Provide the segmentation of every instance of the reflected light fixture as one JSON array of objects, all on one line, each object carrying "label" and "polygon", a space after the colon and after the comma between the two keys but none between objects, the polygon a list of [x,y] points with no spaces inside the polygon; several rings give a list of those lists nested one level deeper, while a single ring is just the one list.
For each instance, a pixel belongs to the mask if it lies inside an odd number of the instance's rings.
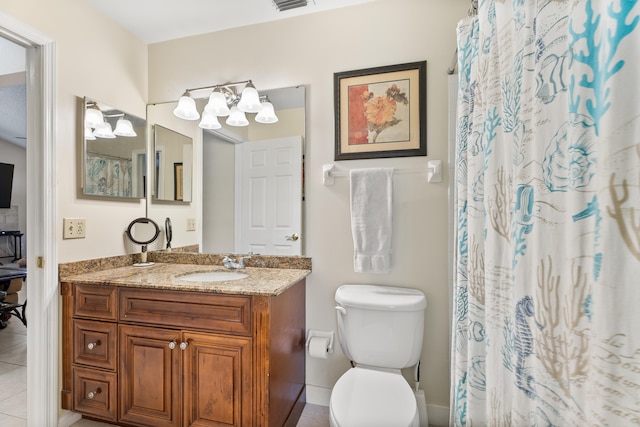
[{"label": "reflected light fixture", "polygon": [[[256,122],[270,124],[278,121],[273,105],[268,100],[264,101],[253,84],[251,80],[200,87],[186,90],[180,98],[177,106],[174,110],[174,115],[185,120],[197,120],[201,117],[196,107],[195,99],[191,97],[191,92],[212,89],[210,96],[202,114],[202,118],[199,127],[205,129],[218,129],[222,127],[217,117],[228,117],[225,123],[231,126],[248,126],[249,122],[245,113],[257,114],[255,118]],[[239,96],[237,90],[238,86],[244,86]]]},{"label": "reflected light fixture", "polygon": [[85,126],[84,137],[87,140],[96,140],[96,138],[91,127],[87,126]]},{"label": "reflected light fixture", "polygon": [[[85,115],[84,138],[87,140],[94,140],[97,138],[103,138],[112,139],[118,136],[127,137],[136,137],[137,135],[134,129],[131,121],[125,118],[125,114],[116,110],[116,114],[106,114],[101,111],[96,101],[90,101],[86,103]],[[112,130],[112,126],[109,120],[118,117],[115,130]]]},{"label": "reflected light fixture", "polygon": [[104,118],[102,113],[98,106],[96,102],[92,102],[87,104],[85,115],[85,127],[94,128],[100,123],[104,122]]},{"label": "reflected light fixture", "polygon": [[119,118],[116,124],[116,128],[114,129],[113,134],[117,136],[130,137],[134,137],[138,134],[134,131],[133,126],[130,120],[124,118],[124,114],[123,117]]},{"label": "reflected light fixture", "polygon": [[94,130],[93,134],[95,137],[102,138],[111,139],[116,138],[112,130],[111,124],[107,121],[103,121],[102,123],[97,124]]}]

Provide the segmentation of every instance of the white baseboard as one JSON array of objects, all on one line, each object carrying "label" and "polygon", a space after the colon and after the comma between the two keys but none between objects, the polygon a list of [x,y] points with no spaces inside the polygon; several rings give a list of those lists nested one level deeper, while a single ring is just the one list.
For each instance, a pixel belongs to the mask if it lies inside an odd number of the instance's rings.
[{"label": "white baseboard", "polygon": [[329,407],[331,393],[332,389],[323,387],[315,386],[307,384],[306,387],[306,395],[307,403],[316,405],[325,406]]},{"label": "white baseboard", "polygon": [[[307,403],[322,406],[329,406],[331,391],[329,388],[315,386],[307,384],[306,387],[306,393]],[[449,406],[433,405],[427,404],[427,409],[429,424],[433,426],[444,427],[449,425]]]},{"label": "white baseboard", "polygon": [[427,408],[429,423],[432,426],[445,427],[449,425],[449,406],[431,405],[427,404]]},{"label": "white baseboard", "polygon": [[67,410],[63,410],[61,415],[59,416],[58,421],[57,427],[69,427],[81,419],[81,415]]}]

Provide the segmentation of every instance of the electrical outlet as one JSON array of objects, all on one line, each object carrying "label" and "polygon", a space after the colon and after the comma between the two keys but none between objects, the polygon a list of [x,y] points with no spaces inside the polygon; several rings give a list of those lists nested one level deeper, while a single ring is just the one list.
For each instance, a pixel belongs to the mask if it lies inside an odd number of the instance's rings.
[{"label": "electrical outlet", "polygon": [[86,238],[86,220],[83,218],[63,218],[63,239],[69,239]]},{"label": "electrical outlet", "polygon": [[187,225],[186,230],[189,231],[195,231],[196,229],[196,219],[194,218],[187,218]]}]

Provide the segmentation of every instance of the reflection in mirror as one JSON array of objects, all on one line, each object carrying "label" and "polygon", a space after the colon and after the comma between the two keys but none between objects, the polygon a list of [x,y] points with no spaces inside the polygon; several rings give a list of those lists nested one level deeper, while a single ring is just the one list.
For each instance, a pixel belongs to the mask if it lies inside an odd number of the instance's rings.
[{"label": "reflection in mirror", "polygon": [[146,120],[130,114],[89,98],[84,98],[82,119],[83,123],[83,163],[82,186],[84,195],[141,199],[145,197],[146,177]]},{"label": "reflection in mirror", "polygon": [[192,139],[186,136],[160,125],[156,124],[154,128],[154,149],[155,153],[154,182],[154,196],[156,200],[168,201],[191,202],[192,198],[192,172],[193,146]]},{"label": "reflection in mirror", "polygon": [[[200,250],[206,253],[246,253],[250,251],[264,255],[302,255],[304,236],[301,229],[303,193],[303,160],[305,129],[305,86],[296,86],[284,88],[260,91],[260,95],[267,95],[274,108],[279,120],[273,124],[256,123],[252,116],[248,115],[250,125],[245,127],[229,127],[221,120],[222,128],[214,131],[198,129],[198,123],[178,119],[170,114],[178,103],[148,105],[147,114],[150,122],[191,134],[202,133],[202,155],[194,157],[202,159],[202,221],[198,228],[202,232]],[[148,216],[156,218],[166,217],[166,212],[156,204],[148,204]],[[196,99],[197,109],[201,112],[208,99]],[[179,242],[182,230],[176,226],[173,239]],[[184,125],[192,126],[193,132],[186,132]],[[269,204],[251,204],[257,200],[263,200]],[[265,167],[261,169],[249,166],[258,166],[264,161]],[[247,234],[249,228],[253,234]]]}]

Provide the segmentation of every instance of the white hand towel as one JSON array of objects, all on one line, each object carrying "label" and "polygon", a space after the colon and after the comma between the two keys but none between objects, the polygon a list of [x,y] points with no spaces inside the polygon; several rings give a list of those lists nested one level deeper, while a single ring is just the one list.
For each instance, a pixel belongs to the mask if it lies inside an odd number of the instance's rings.
[{"label": "white hand towel", "polygon": [[367,169],[351,169],[350,174],[350,191],[352,232],[354,244],[354,272],[387,273],[391,271],[392,211],[393,175],[393,168],[369,168]]}]

